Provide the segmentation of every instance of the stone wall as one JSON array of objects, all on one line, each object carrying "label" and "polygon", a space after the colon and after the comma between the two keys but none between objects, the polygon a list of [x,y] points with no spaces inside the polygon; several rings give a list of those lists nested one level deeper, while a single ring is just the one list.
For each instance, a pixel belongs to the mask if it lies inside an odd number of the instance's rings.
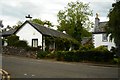
[{"label": "stone wall", "polygon": [[38,52],[34,51],[28,51],[23,48],[13,47],[9,46],[5,46],[1,48],[3,49],[2,52],[3,56],[4,54],[11,55],[21,56],[25,57],[36,58],[36,53]]}]

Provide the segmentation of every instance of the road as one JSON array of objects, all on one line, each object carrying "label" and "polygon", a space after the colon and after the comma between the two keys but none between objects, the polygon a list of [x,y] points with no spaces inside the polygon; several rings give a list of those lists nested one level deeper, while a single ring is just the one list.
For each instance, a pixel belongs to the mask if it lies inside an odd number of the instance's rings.
[{"label": "road", "polygon": [[116,67],[110,67],[94,66],[89,64],[81,63],[75,63],[61,62],[49,60],[42,60],[27,58],[22,57],[8,56],[3,56],[2,59],[2,68],[10,73],[10,74],[12,78],[118,78],[118,68]]}]

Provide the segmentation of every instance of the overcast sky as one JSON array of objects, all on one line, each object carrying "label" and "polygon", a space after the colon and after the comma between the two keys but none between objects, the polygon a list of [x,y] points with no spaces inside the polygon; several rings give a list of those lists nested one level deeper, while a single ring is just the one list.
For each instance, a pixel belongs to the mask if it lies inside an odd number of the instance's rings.
[{"label": "overcast sky", "polygon": [[[34,18],[39,18],[43,20],[47,20],[51,21],[54,25],[57,25],[57,14],[59,10],[63,10],[67,5],[67,3],[72,1],[74,2],[77,0],[0,0],[0,20],[3,20],[3,23],[6,27],[6,25],[10,25],[10,26],[14,25],[19,21],[24,21],[26,20],[25,17],[27,14],[32,14],[30,15]],[[109,11],[109,9],[113,8],[112,7],[112,3],[116,2],[113,0],[78,0],[83,2],[85,3],[89,3],[90,9],[93,10],[93,18],[92,16],[91,20],[94,21],[94,19],[96,12],[100,14],[99,15],[101,21],[105,21],[109,19],[107,19],[107,15]]]}]

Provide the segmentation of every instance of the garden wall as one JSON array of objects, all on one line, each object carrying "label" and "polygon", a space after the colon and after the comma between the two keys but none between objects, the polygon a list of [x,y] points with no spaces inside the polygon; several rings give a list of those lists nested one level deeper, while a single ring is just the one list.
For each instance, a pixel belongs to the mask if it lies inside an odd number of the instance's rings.
[{"label": "garden wall", "polygon": [[26,57],[36,58],[36,51],[29,51],[23,48],[19,47],[5,46],[1,48],[3,49],[2,52],[3,56],[4,54],[11,55],[21,56]]}]

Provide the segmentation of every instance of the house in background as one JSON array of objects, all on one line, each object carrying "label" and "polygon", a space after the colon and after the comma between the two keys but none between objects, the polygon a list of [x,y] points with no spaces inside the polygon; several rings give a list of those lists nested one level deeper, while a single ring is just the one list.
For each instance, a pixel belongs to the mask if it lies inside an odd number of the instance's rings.
[{"label": "house in background", "polygon": [[[45,38],[49,36],[52,37],[66,38],[73,39],[67,34],[65,34],[61,32],[51,29],[47,27],[42,26],[36,23],[31,22],[33,21],[27,20],[19,27],[19,28],[15,30],[16,29],[12,29],[8,31],[3,32],[2,35],[4,38],[13,34],[17,35],[17,37],[18,35],[20,40],[24,40],[27,41],[28,45],[32,47],[40,47],[44,52],[46,47],[47,46],[45,42],[46,42]],[[49,45],[49,49],[55,49],[56,47],[56,43],[54,42]]]},{"label": "house in background", "polygon": [[95,48],[100,46],[104,46],[107,47],[108,50],[111,50],[112,47],[116,47],[115,46],[114,40],[110,41],[109,36],[110,35],[107,36],[105,28],[107,23],[108,22],[100,22],[100,19],[98,18],[98,14],[96,14],[95,23],[94,31],[93,32],[93,36],[92,34],[93,38],[93,43]]}]

